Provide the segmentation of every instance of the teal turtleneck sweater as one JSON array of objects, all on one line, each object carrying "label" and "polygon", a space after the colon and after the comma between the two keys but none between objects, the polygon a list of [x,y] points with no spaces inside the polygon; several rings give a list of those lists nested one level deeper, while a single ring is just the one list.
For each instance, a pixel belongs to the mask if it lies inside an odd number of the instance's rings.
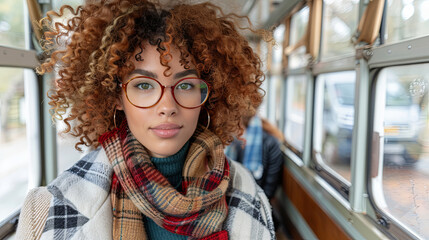
[{"label": "teal turtleneck sweater", "polygon": [[[159,158],[151,157],[151,161],[160,172],[164,176],[168,179],[169,183],[176,189],[180,192],[182,180],[182,171],[189,147],[189,142],[187,142],[177,153],[171,156],[164,158]],[[148,239],[155,240],[160,239],[164,240],[187,239],[187,237],[182,235],[172,233],[157,225],[154,221],[149,218],[145,217],[144,219],[144,223]]]}]

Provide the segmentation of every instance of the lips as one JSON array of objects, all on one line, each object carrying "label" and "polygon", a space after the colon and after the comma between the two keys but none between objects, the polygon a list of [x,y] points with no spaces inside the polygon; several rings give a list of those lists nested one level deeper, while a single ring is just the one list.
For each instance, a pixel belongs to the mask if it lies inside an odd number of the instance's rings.
[{"label": "lips", "polygon": [[175,124],[169,123],[165,123],[167,124],[161,124],[151,128],[150,129],[155,135],[161,138],[171,138],[177,135],[182,127],[182,126]]}]

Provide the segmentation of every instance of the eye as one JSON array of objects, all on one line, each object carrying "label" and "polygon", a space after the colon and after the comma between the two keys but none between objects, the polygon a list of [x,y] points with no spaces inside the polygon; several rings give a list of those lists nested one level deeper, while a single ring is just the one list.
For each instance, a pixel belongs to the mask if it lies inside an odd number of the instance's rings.
[{"label": "eye", "polygon": [[176,88],[180,90],[189,90],[193,88],[194,86],[194,85],[190,83],[185,82],[183,83],[178,84]]},{"label": "eye", "polygon": [[134,88],[135,87],[142,90],[147,90],[155,88],[149,83],[145,82],[141,82],[136,84],[135,84]]}]

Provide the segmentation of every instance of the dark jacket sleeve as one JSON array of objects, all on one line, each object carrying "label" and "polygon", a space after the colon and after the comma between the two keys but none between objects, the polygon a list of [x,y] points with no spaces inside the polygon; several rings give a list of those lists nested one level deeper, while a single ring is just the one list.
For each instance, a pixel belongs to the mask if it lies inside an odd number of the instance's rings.
[{"label": "dark jacket sleeve", "polygon": [[281,179],[283,162],[283,156],[280,149],[280,145],[277,139],[273,136],[269,134],[264,131],[263,134],[263,157],[262,162],[264,169],[262,178],[257,181],[269,199],[273,197]]}]

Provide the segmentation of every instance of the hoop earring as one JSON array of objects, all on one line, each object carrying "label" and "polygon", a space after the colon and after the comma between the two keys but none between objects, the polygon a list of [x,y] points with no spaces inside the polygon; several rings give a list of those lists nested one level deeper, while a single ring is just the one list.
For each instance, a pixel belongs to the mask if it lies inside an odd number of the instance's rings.
[{"label": "hoop earring", "polygon": [[117,128],[116,123],[116,113],[117,109],[115,107],[113,119],[114,123],[115,130]]},{"label": "hoop earring", "polygon": [[209,113],[207,109],[205,109],[207,114],[207,124],[206,129],[208,129],[210,125],[210,122],[211,118]]}]

